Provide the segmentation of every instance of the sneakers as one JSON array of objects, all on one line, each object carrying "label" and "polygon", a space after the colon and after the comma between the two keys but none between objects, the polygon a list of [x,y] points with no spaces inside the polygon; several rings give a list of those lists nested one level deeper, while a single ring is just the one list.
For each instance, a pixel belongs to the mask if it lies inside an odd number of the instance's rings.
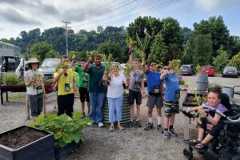
[{"label": "sneakers", "polygon": [[157,126],[157,130],[160,130],[162,127],[159,123]]},{"label": "sneakers", "polygon": [[140,122],[140,120],[135,120],[137,121],[133,121],[135,122],[134,127],[137,128],[141,128],[142,126]]},{"label": "sneakers", "polygon": [[177,133],[175,131],[173,127],[172,129],[168,129],[170,130],[168,131],[171,136],[176,137],[177,137]]},{"label": "sneakers", "polygon": [[110,132],[113,132],[114,130],[114,126],[110,126],[109,129]]},{"label": "sneakers", "polygon": [[167,138],[171,138],[169,137],[171,136],[169,132],[165,130],[164,132],[163,130],[163,137],[167,139]]},{"label": "sneakers", "polygon": [[101,121],[100,123],[99,121],[98,126],[100,128],[104,127],[104,125]]},{"label": "sneakers", "polygon": [[149,122],[145,125],[147,126],[143,129],[147,131],[153,129],[153,123],[149,123]]}]

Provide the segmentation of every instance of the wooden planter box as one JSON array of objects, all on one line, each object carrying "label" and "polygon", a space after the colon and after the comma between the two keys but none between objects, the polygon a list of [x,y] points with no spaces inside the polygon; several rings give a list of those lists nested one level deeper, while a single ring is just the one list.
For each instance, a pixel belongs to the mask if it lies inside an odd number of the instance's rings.
[{"label": "wooden planter box", "polygon": [[58,160],[64,160],[72,153],[78,148],[79,148],[80,144],[81,143],[75,144],[77,143],[71,143],[69,144],[68,144],[61,148],[59,147],[55,147],[55,159]]},{"label": "wooden planter box", "polygon": [[25,126],[23,126],[18,128],[8,131],[4,133],[0,134],[0,160],[53,160],[55,159],[54,148],[54,142],[53,135],[43,131],[29,127]]}]

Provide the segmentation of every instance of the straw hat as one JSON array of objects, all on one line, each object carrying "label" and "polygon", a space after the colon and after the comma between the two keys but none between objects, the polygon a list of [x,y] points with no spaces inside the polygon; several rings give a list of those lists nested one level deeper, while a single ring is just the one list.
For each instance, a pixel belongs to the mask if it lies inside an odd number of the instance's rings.
[{"label": "straw hat", "polygon": [[38,59],[36,58],[30,58],[27,62],[26,60],[26,64],[32,64],[36,63],[39,64],[40,63]]}]

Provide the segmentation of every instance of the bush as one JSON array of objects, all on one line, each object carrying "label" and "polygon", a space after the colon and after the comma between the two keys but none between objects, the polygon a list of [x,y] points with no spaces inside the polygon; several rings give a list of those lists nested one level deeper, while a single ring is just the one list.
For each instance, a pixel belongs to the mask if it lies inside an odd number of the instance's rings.
[{"label": "bush", "polygon": [[87,118],[81,118],[81,116],[80,112],[74,112],[72,118],[64,114],[59,116],[55,114],[39,115],[30,125],[30,126],[38,129],[46,131],[53,134],[55,141],[55,145],[59,147],[61,147],[65,146],[65,145],[73,142],[78,143],[83,140],[83,136],[82,131],[87,125],[91,124],[91,121]]}]

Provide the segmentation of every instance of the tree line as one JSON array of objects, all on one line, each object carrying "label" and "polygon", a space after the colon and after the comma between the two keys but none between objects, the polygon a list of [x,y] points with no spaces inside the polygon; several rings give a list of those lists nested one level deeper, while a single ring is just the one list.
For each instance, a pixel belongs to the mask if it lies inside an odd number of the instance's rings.
[{"label": "tree line", "polygon": [[[96,31],[79,30],[76,34],[72,29],[68,30],[69,39],[68,40],[70,55],[75,55],[81,59],[85,59],[90,52],[95,51],[108,55],[110,53],[115,61],[123,62],[123,63],[127,61],[129,52],[132,52],[135,56],[143,59],[146,63],[151,62],[155,62],[163,64],[167,64],[171,59],[180,59],[182,63],[198,65],[213,64],[220,72],[225,64],[231,63],[239,67],[240,47],[240,37],[238,36],[231,35],[221,16],[216,17],[211,17],[206,20],[202,20],[193,24],[193,29],[185,27],[181,27],[177,20],[171,17],[160,19],[153,17],[138,17],[126,27],[117,27],[109,26],[105,28],[99,26]],[[18,38],[2,39],[2,41],[9,42],[21,47],[24,56],[38,55],[41,60],[47,57],[52,57],[65,54],[65,29],[61,27],[48,28],[42,32],[39,28],[34,29],[27,32],[23,30]]]}]

